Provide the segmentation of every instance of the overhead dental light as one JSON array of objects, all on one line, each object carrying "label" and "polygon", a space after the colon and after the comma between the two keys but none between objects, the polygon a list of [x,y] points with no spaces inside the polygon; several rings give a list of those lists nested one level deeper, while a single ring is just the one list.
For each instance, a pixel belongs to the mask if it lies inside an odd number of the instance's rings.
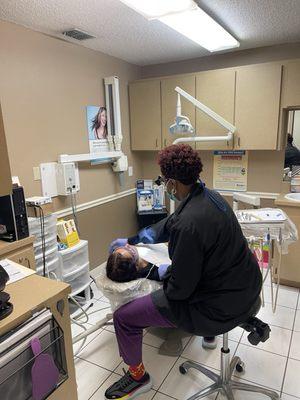
[{"label": "overhead dental light", "polygon": [[238,47],[241,45],[236,39],[204,11],[198,7],[196,3],[192,0],[119,0],[142,15],[149,20],[157,19],[201,46],[212,52]]},{"label": "overhead dental light", "polygon": [[[226,141],[231,142],[233,139],[233,135],[237,128],[222,117],[218,114],[185,91],[179,87],[176,87],[175,90],[178,94],[177,97],[176,116],[175,123],[170,126],[169,130],[171,134],[192,135],[187,137],[185,136],[178,138],[172,142],[175,144],[186,142],[222,142]],[[194,129],[188,117],[181,115],[181,101],[180,96],[182,96],[187,100],[192,103],[195,107],[203,112],[224,128],[228,130],[227,135],[221,136],[194,136]],[[175,201],[170,199],[170,213],[172,214],[175,210]]]},{"label": "overhead dental light", "polygon": [[176,87],[175,90],[178,94],[175,123],[170,126],[169,130],[171,134],[191,134],[195,132],[189,120],[186,116],[181,116],[181,107],[180,96],[182,96],[191,103],[197,108],[206,114],[212,119],[224,128],[228,130],[227,135],[221,136],[198,136],[182,137],[175,140],[173,144],[184,142],[213,142],[227,141],[229,142],[233,140],[233,135],[237,128],[222,117],[218,114],[185,91],[179,87]]},{"label": "overhead dental light", "polygon": [[181,115],[181,102],[180,95],[178,92],[177,101],[176,112],[176,116],[175,123],[170,126],[169,130],[171,134],[194,134],[194,129],[188,117],[183,115]]}]

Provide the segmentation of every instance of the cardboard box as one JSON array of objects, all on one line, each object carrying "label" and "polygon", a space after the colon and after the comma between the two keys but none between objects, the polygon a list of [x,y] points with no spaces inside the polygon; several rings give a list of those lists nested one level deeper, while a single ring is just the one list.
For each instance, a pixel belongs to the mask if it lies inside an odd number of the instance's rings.
[{"label": "cardboard box", "polygon": [[75,246],[80,241],[76,227],[76,226],[73,219],[66,221],[65,220],[61,220],[57,222],[57,234],[60,241],[62,243],[69,247]]}]

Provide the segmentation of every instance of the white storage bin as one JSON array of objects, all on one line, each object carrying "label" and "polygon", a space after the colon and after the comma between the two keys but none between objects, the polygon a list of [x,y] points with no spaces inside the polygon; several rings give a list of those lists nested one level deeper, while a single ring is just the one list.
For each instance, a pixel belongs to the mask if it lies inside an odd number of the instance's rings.
[{"label": "white storage bin", "polygon": [[89,262],[88,249],[88,242],[85,240],[81,240],[77,245],[64,250],[60,250],[59,253],[61,257],[62,261],[62,270],[63,276],[70,274],[74,271],[78,271],[80,267],[81,267]]},{"label": "white storage bin", "polygon": [[[51,235],[56,234],[56,228],[57,218],[55,215],[51,214],[52,215],[45,216],[44,219],[44,227],[45,235]],[[33,235],[37,237],[37,238],[41,237],[41,223],[40,218],[36,218],[30,217],[28,218],[29,230],[30,235]]]},{"label": "white storage bin", "polygon": [[[50,261],[51,262],[46,262],[46,276],[52,279],[56,279],[60,280],[62,279],[61,266],[61,261],[57,254],[57,257]],[[42,276],[43,274],[43,265],[36,267],[37,274]]]},{"label": "white storage bin", "polygon": [[[47,236],[45,238],[45,248],[46,252],[52,249],[56,246],[57,249],[57,238],[56,234],[51,234],[53,235]],[[34,245],[33,243],[34,248],[34,252],[36,257],[42,256],[42,240],[35,240]]]},{"label": "white storage bin", "polygon": [[[55,226],[51,226],[44,229],[44,233],[45,237],[50,236],[57,235],[57,231],[56,224]],[[39,229],[35,232],[37,233],[30,232],[30,235],[36,236],[35,237],[37,241],[41,240],[41,230]]]},{"label": "white storage bin", "polygon": [[72,295],[78,294],[80,292],[86,289],[89,285],[91,282],[89,271],[89,262],[87,262],[87,263],[76,270],[73,271],[67,275],[63,276],[63,281],[71,285],[72,289]]},{"label": "white storage bin", "polygon": [[[49,263],[51,262],[58,257],[58,251],[56,243],[52,248],[48,249],[45,253],[45,258],[47,263]],[[40,255],[36,256],[35,258],[37,267],[43,266],[43,255],[41,251]]]}]

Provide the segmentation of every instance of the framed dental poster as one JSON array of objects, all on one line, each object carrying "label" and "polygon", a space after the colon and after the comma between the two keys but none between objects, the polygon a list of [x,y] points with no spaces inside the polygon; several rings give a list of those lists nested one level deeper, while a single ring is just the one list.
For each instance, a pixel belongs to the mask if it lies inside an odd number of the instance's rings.
[{"label": "framed dental poster", "polygon": [[214,151],[213,181],[213,185],[214,189],[222,191],[233,191],[235,192],[240,191],[242,192],[247,191],[248,161],[248,151]]},{"label": "framed dental poster", "polygon": [[90,153],[99,153],[105,151],[109,151],[109,147],[107,127],[107,114],[106,107],[102,106],[95,106],[91,105],[86,107],[87,121],[88,134],[89,138],[89,143]]}]

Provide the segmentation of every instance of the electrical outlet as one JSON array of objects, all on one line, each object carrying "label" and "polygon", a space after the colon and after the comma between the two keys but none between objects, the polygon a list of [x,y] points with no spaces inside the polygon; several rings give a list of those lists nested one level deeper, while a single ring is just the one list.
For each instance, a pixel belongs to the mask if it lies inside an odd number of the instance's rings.
[{"label": "electrical outlet", "polygon": [[33,167],[33,172],[34,180],[37,181],[37,180],[41,180],[41,178],[40,167]]},{"label": "electrical outlet", "polygon": [[134,167],[130,166],[128,168],[128,174],[129,178],[131,176],[133,176],[133,168]]}]

